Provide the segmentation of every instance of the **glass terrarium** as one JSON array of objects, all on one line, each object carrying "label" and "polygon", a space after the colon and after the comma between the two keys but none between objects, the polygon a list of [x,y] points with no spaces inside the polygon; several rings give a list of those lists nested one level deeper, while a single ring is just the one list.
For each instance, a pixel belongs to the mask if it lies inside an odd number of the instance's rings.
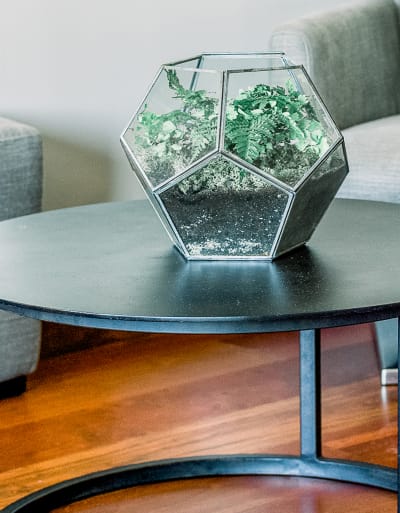
[{"label": "glass terrarium", "polygon": [[270,260],[307,242],[348,172],[348,168],[343,139],[303,67],[292,65],[283,53],[270,52],[251,54],[206,54],[162,66],[145,98],[122,135],[121,140],[129,160],[151,202],[177,248],[188,259],[261,259]]}]

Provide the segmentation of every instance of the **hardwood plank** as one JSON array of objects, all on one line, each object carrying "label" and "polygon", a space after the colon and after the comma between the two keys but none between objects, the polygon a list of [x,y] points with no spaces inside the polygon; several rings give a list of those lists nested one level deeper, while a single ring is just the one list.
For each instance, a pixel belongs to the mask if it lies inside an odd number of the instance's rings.
[{"label": "hardwood plank", "polygon": [[325,481],[321,487],[321,480],[314,479],[267,477],[235,477],[229,478],[207,479],[175,482],[142,487],[87,500],[56,510],[61,513],[129,513],[133,511],[158,512],[156,513],[183,512],[202,513],[216,510],[223,513],[263,513],[268,512],[291,513],[337,513],[341,512],[386,513],[394,513],[396,506],[395,495],[387,492],[365,487]]},{"label": "hardwood plank", "polygon": [[[111,332],[106,337],[114,343],[96,346],[101,330],[84,330],[85,345],[94,347],[41,360],[38,371],[28,380],[28,392],[22,396],[0,401],[0,508],[28,493],[61,480],[118,465],[155,459],[193,455],[249,452],[296,453],[299,445],[298,422],[298,335],[294,333],[265,335],[207,336],[160,335]],[[381,390],[371,325],[323,331],[323,401],[324,455],[342,457],[396,466],[396,418],[397,412],[396,387]],[[180,507],[193,512],[214,508],[240,512],[274,510],[282,512],[395,511],[395,497],[392,493],[356,486],[317,480],[267,477],[203,480],[149,486],[92,499],[83,504],[67,506],[63,511],[132,511],[133,507],[176,512]],[[77,328],[59,327],[57,333],[77,337]]]}]

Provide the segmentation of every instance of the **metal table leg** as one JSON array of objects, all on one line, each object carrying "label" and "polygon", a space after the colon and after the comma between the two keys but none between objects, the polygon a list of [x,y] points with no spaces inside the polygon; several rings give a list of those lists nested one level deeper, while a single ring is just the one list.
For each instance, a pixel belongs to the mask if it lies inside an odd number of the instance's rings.
[{"label": "metal table leg", "polygon": [[320,340],[320,330],[309,330],[300,332],[300,430],[301,456],[305,458],[318,459],[321,455],[321,385]]}]

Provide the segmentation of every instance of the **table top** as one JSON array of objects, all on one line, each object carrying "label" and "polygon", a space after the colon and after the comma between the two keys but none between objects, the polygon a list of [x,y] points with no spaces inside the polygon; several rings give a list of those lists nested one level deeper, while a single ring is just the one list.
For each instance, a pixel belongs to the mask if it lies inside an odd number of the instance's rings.
[{"label": "table top", "polygon": [[191,333],[242,333],[308,329],[374,321],[400,315],[400,205],[351,200],[335,200],[307,245],[271,262],[261,261],[186,261],[174,248],[148,201],[107,203],[52,211],[0,222],[0,308],[39,319],[62,323],[132,331]]}]

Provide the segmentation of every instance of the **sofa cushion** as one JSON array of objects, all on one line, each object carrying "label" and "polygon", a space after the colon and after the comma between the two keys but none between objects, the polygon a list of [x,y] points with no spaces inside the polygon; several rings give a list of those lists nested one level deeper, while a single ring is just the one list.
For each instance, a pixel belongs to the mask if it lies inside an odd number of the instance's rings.
[{"label": "sofa cushion", "polygon": [[272,50],[284,51],[295,64],[303,64],[310,75],[338,126],[342,129],[378,118],[397,114],[400,110],[400,46],[398,22],[398,8],[392,0],[362,0],[339,6],[331,10],[303,17],[276,28],[271,37],[270,46]]},{"label": "sofa cushion", "polygon": [[344,130],[343,131],[349,163],[349,172],[337,195],[338,197],[374,200],[400,203],[400,115],[396,115],[361,124]]}]

